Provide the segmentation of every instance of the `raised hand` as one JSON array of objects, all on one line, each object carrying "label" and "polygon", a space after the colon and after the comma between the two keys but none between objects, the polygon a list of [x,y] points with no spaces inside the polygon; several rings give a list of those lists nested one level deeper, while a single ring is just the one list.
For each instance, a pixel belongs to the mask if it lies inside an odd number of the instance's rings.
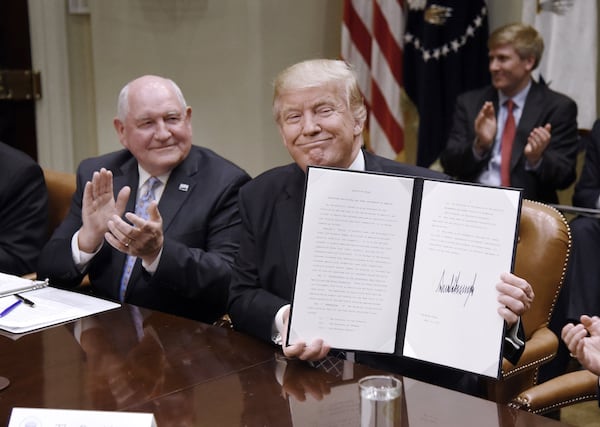
[{"label": "raised hand", "polygon": [[79,231],[78,240],[79,247],[82,251],[92,253],[103,243],[104,235],[108,229],[108,222],[111,217],[123,215],[131,190],[128,186],[124,187],[119,191],[116,202],[113,193],[113,180],[112,172],[103,168],[99,171],[94,172],[92,179],[85,184],[82,203],[82,226]]}]

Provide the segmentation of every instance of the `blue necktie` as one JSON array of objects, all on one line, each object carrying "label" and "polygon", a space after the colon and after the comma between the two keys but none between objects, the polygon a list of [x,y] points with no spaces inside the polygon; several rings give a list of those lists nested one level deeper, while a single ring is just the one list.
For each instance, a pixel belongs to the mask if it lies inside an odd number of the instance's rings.
[{"label": "blue necktie", "polygon": [[[144,219],[148,219],[149,216],[148,211],[149,204],[155,199],[155,189],[162,183],[157,177],[150,177],[146,183],[146,191],[139,199],[136,204],[135,210],[135,214]],[[137,257],[128,254],[124,267],[120,285],[119,299],[122,303],[125,299],[125,295],[128,283],[130,277]]]}]

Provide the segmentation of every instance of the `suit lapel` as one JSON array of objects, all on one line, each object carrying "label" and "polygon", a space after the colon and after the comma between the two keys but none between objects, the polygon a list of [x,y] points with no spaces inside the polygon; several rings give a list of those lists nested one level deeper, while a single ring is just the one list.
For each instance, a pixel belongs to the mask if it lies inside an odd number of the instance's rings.
[{"label": "suit lapel", "polygon": [[516,131],[515,139],[513,143],[511,159],[511,172],[524,154],[524,149],[529,135],[531,131],[537,124],[539,115],[541,112],[540,106],[543,105],[544,99],[542,89],[538,83],[532,81],[532,84],[526,98],[518,125]]},{"label": "suit lapel", "polygon": [[305,178],[304,172],[294,164],[291,172],[292,176],[281,195],[281,200],[276,203],[275,208],[275,214],[274,218],[282,246],[281,250],[283,255],[288,273],[292,283],[295,279],[302,215],[302,210],[304,194]]},{"label": "suit lapel", "polygon": [[192,154],[191,152],[184,162],[172,171],[159,203],[159,209],[163,222],[163,231],[166,232],[177,214],[180,208],[193,190],[197,182],[192,176],[198,172],[190,158]]},{"label": "suit lapel", "polygon": [[113,177],[113,189],[115,200],[119,191],[125,186],[129,186],[131,189],[131,193],[127,203],[125,212],[134,212],[135,208],[135,204],[139,182],[139,175],[136,161],[133,157],[123,164],[120,169],[121,174]]},{"label": "suit lapel", "polygon": [[[120,190],[125,186],[129,186],[131,190],[130,196],[126,205],[125,212],[134,212],[139,182],[139,175],[136,160],[132,157],[123,164],[120,168],[120,175],[113,174],[113,189],[115,200]],[[116,250],[112,249],[113,256],[117,258],[118,261],[114,263],[115,267],[114,275],[115,279],[113,285],[114,289],[113,291],[114,295],[119,295],[120,282],[126,258],[126,254]],[[137,260],[134,266],[130,278],[130,284],[134,281],[134,277],[138,275],[141,264],[141,260]],[[106,242],[105,245],[110,247]]]},{"label": "suit lapel", "polygon": [[363,150],[363,152],[365,160],[365,170],[367,171],[378,172],[385,172],[381,164],[378,160],[379,159],[367,151]]},{"label": "suit lapel", "polygon": [[[190,178],[197,172],[194,162],[190,160],[192,153],[183,161],[183,163],[173,170],[169,178],[159,203],[159,209],[163,222],[163,233],[167,230],[182,205],[195,186],[196,182]],[[121,167],[121,175],[113,178],[115,197],[118,192],[123,186],[128,185],[132,188],[132,192],[127,204],[126,212],[134,212],[139,180],[138,168],[135,159],[131,159]],[[141,260],[137,259],[130,277],[127,293],[134,287],[137,280],[142,271]],[[118,289],[120,279],[126,258],[125,254],[118,252],[121,261],[116,264],[121,266],[117,276],[119,279],[116,284]]]}]

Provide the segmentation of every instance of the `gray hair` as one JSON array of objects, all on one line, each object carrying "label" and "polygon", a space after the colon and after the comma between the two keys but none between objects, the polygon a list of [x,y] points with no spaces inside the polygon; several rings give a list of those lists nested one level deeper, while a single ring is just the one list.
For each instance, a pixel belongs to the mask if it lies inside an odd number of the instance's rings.
[{"label": "gray hair", "polygon": [[[132,83],[139,79],[135,79],[127,83],[121,90],[118,97],[117,110],[117,116],[120,121],[124,122],[126,118],[129,111],[129,104],[128,99],[129,89]],[[185,110],[187,106],[185,99],[181,90],[177,84],[172,80],[168,78],[158,77],[172,85],[174,91],[183,109]]]}]

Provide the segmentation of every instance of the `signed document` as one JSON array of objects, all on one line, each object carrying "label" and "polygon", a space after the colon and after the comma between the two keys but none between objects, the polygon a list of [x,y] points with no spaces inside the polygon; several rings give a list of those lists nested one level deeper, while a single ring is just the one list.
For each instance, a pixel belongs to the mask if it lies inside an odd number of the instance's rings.
[{"label": "signed document", "polygon": [[520,203],[519,191],[447,182],[424,181],[420,213],[403,350],[405,356],[492,377],[498,376],[501,360],[504,322],[497,312],[498,307],[496,285],[502,272],[512,271],[512,266]]},{"label": "signed document", "polygon": [[497,285],[501,273],[512,271],[521,201],[520,190],[385,174],[318,167],[308,167],[296,278],[288,327],[287,344],[321,338],[332,348],[398,355],[492,377],[499,376],[505,323],[497,311]]}]

